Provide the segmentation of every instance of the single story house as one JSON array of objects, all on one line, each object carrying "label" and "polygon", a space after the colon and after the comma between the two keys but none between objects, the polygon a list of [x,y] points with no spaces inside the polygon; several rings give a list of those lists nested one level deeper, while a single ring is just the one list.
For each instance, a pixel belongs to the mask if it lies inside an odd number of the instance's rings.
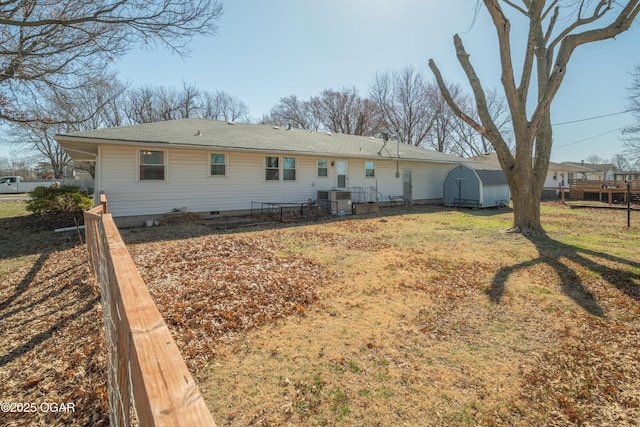
[{"label": "single story house", "polygon": [[564,165],[578,167],[584,169],[578,173],[571,174],[568,179],[575,179],[596,180],[601,181],[614,180],[615,166],[611,163],[596,164],[581,162],[567,162],[561,163]]},{"label": "single story house", "polygon": [[[594,164],[587,164],[583,162],[561,162],[563,163],[550,162],[544,184],[544,189],[542,195],[542,199],[556,199],[560,196],[559,191],[560,187],[564,188],[565,193],[568,194],[571,181],[575,179],[581,180],[603,180],[612,179],[613,175],[612,168],[613,164],[604,164],[600,165]],[[484,163],[499,167],[499,163],[496,152],[470,158],[470,160]]]},{"label": "single story house", "polygon": [[507,180],[502,170],[483,163],[459,163],[450,169],[445,176],[443,182],[443,200],[445,206],[470,207],[481,208],[507,206],[511,197]]},{"label": "single story house", "polygon": [[442,204],[442,178],[462,158],[377,138],[319,132],[273,126],[236,123],[193,118],[187,119],[110,128],[56,135],[55,140],[76,161],[95,161],[95,193],[106,193],[112,215],[120,226],[138,225],[151,218],[157,218],[177,208],[198,213],[204,218],[216,215],[247,213],[254,202],[281,203],[298,203],[316,199],[319,192],[339,189],[375,195],[377,200],[388,200],[388,196],[401,196],[415,203]]},{"label": "single story house", "polygon": [[568,188],[570,180],[575,179],[585,179],[585,177],[594,172],[593,170],[580,164],[569,162],[558,163],[554,162],[550,162],[548,171],[544,186],[547,188],[556,188],[563,187]]},{"label": "single story house", "polygon": [[[551,188],[558,188],[559,186],[568,187],[570,179],[602,179],[602,174],[599,174],[594,166],[599,166],[589,164],[570,162],[557,163],[555,162],[550,162],[545,180],[544,187]],[[471,158],[472,161],[483,162],[498,167],[500,166],[496,152],[492,152]],[[609,170],[611,165],[599,165],[604,169]]]}]

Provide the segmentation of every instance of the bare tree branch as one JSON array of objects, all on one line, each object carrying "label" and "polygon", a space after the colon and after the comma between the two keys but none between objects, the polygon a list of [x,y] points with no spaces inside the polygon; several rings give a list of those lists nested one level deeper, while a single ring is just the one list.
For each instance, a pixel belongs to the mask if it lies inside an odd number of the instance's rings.
[{"label": "bare tree branch", "polygon": [[0,117],[6,121],[24,121],[37,118],[29,118],[23,107],[50,92],[59,92],[80,88],[105,69],[109,61],[123,54],[136,45],[162,45],[179,54],[187,54],[186,42],[195,35],[215,34],[216,28],[215,22],[222,15],[222,6],[218,1],[196,0],[97,0],[93,1],[73,0],[55,2],[48,0],[21,0],[0,2]]},{"label": "bare tree branch", "polygon": [[[429,64],[445,97],[458,116],[464,120],[491,142],[495,149],[510,186],[514,208],[514,229],[524,233],[544,233],[540,221],[540,197],[550,158],[552,143],[552,132],[550,106],[564,78],[570,57],[578,46],[613,37],[628,30],[640,12],[640,0],[621,2],[610,0],[578,0],[564,6],[560,1],[522,0],[522,5],[512,0],[501,0],[513,11],[526,17],[529,23],[520,82],[517,88],[514,78],[514,63],[512,58],[511,31],[510,21],[501,6],[499,0],[482,0],[491,18],[497,33],[501,65],[501,81],[511,115],[515,142],[515,155],[511,154],[503,136],[505,131],[498,128],[491,116],[484,90],[459,37],[453,37],[458,59],[473,91],[480,123],[472,118],[458,106],[448,93],[442,77],[433,60]],[[537,99],[533,113],[529,116],[527,112],[528,97],[532,87],[534,75],[536,79]],[[561,11],[569,11],[569,19],[561,20]],[[557,29],[558,22],[567,22],[564,28]]]}]

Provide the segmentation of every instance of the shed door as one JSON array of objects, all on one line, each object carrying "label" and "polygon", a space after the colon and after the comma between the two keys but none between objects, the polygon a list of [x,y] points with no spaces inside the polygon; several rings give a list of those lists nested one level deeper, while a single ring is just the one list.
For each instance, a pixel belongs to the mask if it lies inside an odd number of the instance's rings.
[{"label": "shed door", "polygon": [[336,188],[346,188],[348,181],[348,165],[347,160],[336,160],[335,164],[336,166],[336,175],[337,181]]},{"label": "shed door", "polygon": [[412,201],[412,182],[411,169],[404,169],[403,172],[403,197],[405,200]]}]

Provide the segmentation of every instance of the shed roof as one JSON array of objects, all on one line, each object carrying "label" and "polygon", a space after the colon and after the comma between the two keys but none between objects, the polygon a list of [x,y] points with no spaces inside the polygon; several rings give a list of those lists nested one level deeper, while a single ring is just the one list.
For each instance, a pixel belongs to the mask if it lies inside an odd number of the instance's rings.
[{"label": "shed roof", "polygon": [[475,169],[474,169],[479,178],[483,184],[488,185],[500,185],[508,183],[505,175],[502,170]]},{"label": "shed roof", "polygon": [[471,170],[475,173],[482,184],[487,185],[494,185],[509,184],[504,173],[500,167],[486,162],[478,161],[465,161],[463,162],[459,162],[448,171],[442,181],[447,180],[452,171],[456,170],[458,167],[463,166]]},{"label": "shed roof", "polygon": [[276,126],[235,123],[198,118],[187,119],[100,129],[56,135],[56,139],[65,150],[76,160],[87,154],[97,156],[97,146],[103,144],[132,145],[145,145],[149,144],[166,146],[198,148],[213,150],[235,150],[357,157],[376,159],[399,159],[443,163],[459,163],[463,158],[391,141],[386,142],[378,138],[294,129],[289,130]]}]

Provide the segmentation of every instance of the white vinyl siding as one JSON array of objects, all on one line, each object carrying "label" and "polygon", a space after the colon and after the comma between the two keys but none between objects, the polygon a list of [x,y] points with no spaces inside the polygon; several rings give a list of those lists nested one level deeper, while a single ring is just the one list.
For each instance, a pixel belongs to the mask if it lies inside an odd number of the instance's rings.
[{"label": "white vinyl siding", "polygon": [[[104,191],[110,203],[110,209],[114,216],[157,215],[165,214],[176,208],[185,208],[190,212],[219,212],[251,209],[251,202],[294,203],[304,203],[309,199],[316,200],[318,191],[332,190],[333,180],[318,176],[318,156],[295,156],[295,181],[265,181],[265,153],[233,151],[225,153],[227,179],[216,181],[215,185],[210,184],[211,152],[207,150],[189,149],[166,149],[165,163],[167,180],[161,185],[152,185],[147,181],[138,181],[138,148],[124,146],[104,145],[100,147],[100,161],[97,167],[96,192]],[[396,160],[376,160],[375,167],[376,181],[365,177],[364,161],[349,161],[349,186],[374,187],[385,196],[402,194],[402,177],[396,178]],[[400,161],[399,168],[412,168],[413,200],[442,198],[442,179],[453,164],[440,164]],[[330,166],[333,158],[327,157],[328,175],[332,178],[336,168]],[[279,158],[278,167],[282,168],[282,159],[288,155],[272,155]],[[282,169],[278,174],[282,178]]]}]

